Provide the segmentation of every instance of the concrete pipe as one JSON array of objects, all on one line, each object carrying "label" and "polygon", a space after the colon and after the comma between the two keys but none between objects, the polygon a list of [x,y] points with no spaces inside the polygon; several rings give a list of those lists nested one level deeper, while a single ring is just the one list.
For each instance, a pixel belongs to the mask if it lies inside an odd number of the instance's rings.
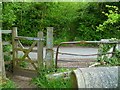
[{"label": "concrete pipe", "polygon": [[117,75],[119,75],[120,73],[120,72],[118,73],[118,68],[120,68],[120,66],[114,66],[110,67],[98,67],[84,68],[80,68],[73,71],[70,76],[72,82],[73,88],[118,88],[119,86],[118,82],[119,84],[118,77],[119,77],[119,79],[120,81],[120,76]]}]

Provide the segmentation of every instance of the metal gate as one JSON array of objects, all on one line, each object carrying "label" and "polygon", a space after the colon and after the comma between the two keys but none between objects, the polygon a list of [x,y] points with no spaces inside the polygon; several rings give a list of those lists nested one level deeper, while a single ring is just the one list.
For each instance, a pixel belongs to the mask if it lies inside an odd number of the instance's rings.
[{"label": "metal gate", "polygon": [[[57,71],[57,68],[80,68],[80,66],[81,62],[85,61],[84,62],[90,61],[93,62],[97,60],[93,59],[85,59],[81,58],[77,59],[70,59],[72,58],[60,60],[58,57],[59,54],[65,55],[80,56],[86,56],[84,57],[91,56],[96,56],[97,55],[98,56],[103,54],[101,53],[91,54],[85,55],[81,54],[83,55],[79,54],[67,53],[59,52],[59,49],[61,45],[66,44],[71,44],[86,43],[90,43],[105,44],[119,44],[120,42],[118,41],[108,41],[110,40],[106,41],[106,38],[105,41],[80,41],[66,42],[61,42],[57,47],[56,54],[55,63],[55,67]],[[113,51],[111,52],[105,53],[108,54],[112,54],[113,56],[114,52],[114,51],[116,47],[115,45],[113,48]],[[62,63],[61,65],[60,67],[60,63]],[[70,65],[67,65],[68,64]],[[78,65],[75,65],[76,64]]]}]

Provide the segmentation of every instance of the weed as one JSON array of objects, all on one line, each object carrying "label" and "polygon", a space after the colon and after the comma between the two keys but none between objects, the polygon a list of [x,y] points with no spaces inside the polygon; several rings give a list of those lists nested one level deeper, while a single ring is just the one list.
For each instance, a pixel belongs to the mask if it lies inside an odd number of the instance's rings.
[{"label": "weed", "polygon": [[13,81],[12,81],[7,78],[5,78],[7,79],[3,81],[1,77],[0,78],[0,87],[1,85],[0,89],[10,88],[8,89],[12,88],[16,88],[16,86],[15,86]]},{"label": "weed", "polygon": [[[100,53],[105,55],[102,55],[98,56],[97,61],[101,63],[102,64],[104,64],[108,66],[117,66],[115,65],[119,66],[120,64],[120,52],[115,48],[114,52],[111,57],[106,56],[106,54],[111,48],[116,46],[116,44],[102,44],[102,46],[99,50]],[[116,39],[114,40],[110,39],[110,41],[113,40],[111,41],[116,41]]]},{"label": "weed", "polygon": [[24,61],[22,61],[20,65],[20,67],[26,68],[28,65],[28,63]]},{"label": "weed", "polygon": [[[39,72],[38,72],[40,76],[41,77],[37,77],[32,80],[33,83],[36,84],[37,87],[40,88],[71,88],[71,84],[70,79],[64,79],[64,77],[61,77],[57,79],[52,78],[54,79],[50,79],[48,80],[46,76],[46,75],[52,73],[50,74],[55,73],[57,73],[55,72],[54,71],[54,70],[55,69],[51,69],[49,72],[49,70],[48,70],[42,69],[44,70],[39,70]],[[67,71],[71,71],[68,69],[58,69],[57,72],[63,72]],[[53,71],[52,72],[51,70],[53,70]]]},{"label": "weed", "polygon": [[[28,62],[24,61],[22,61],[20,65],[20,67],[26,68],[28,66]],[[19,56],[20,60],[22,57],[23,56]]]}]

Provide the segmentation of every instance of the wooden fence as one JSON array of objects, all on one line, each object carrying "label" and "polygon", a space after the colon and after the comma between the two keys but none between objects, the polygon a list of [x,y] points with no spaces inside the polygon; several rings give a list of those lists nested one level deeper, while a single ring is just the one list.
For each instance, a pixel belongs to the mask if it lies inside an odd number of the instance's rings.
[{"label": "wooden fence", "polygon": [[[46,46],[47,44],[46,54],[45,61],[43,59],[43,33],[42,31],[38,32],[38,33],[37,37],[26,37],[18,36],[17,29],[17,27],[13,27],[13,30],[1,30],[2,32],[0,34],[2,33],[3,34],[9,33],[13,34],[10,36],[12,36],[12,40],[11,42],[7,41],[8,42],[3,42],[3,44],[2,43],[2,37],[0,37],[1,42],[0,44],[1,50],[0,54],[1,56],[0,60],[5,61],[1,58],[3,58],[2,55],[12,55],[13,67],[13,72],[14,74],[23,76],[32,77],[36,75],[37,70],[45,68],[44,67],[44,62],[46,61],[46,63],[45,63],[47,67],[47,68],[51,67],[51,65],[53,58],[53,39],[52,41],[53,37],[53,29],[52,27],[48,27],[47,30],[47,42]],[[26,48],[22,45],[21,40],[30,40],[34,41],[32,45],[28,48]],[[11,44],[12,44],[12,51],[10,52],[2,52],[2,45],[8,45]],[[30,52],[36,52],[37,54],[37,58],[36,60],[31,58],[29,55]],[[21,67],[21,65],[24,61],[25,62],[28,64],[28,67]],[[22,51],[24,54],[24,55],[20,57],[18,54],[18,51]],[[34,49],[34,48],[37,44],[37,50]],[[49,53],[50,55],[50,56],[48,55]]]},{"label": "wooden fence", "polygon": [[7,45],[12,44],[12,42],[6,41],[7,42],[2,42],[2,34],[12,34],[12,30],[1,30],[0,28],[0,69],[1,73],[0,77],[1,75],[4,80],[6,77],[5,71],[5,67],[4,58],[3,59],[4,55],[12,55],[12,52],[3,52],[3,45]]}]

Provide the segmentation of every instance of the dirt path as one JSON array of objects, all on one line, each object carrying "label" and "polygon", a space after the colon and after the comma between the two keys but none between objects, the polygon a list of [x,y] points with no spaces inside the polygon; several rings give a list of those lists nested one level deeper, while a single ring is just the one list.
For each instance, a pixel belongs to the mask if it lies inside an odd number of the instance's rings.
[{"label": "dirt path", "polygon": [[12,73],[8,72],[7,71],[7,75],[10,80],[12,80],[17,88],[36,88],[36,86],[31,83],[31,80],[32,78],[25,77],[21,76],[13,75]]}]

